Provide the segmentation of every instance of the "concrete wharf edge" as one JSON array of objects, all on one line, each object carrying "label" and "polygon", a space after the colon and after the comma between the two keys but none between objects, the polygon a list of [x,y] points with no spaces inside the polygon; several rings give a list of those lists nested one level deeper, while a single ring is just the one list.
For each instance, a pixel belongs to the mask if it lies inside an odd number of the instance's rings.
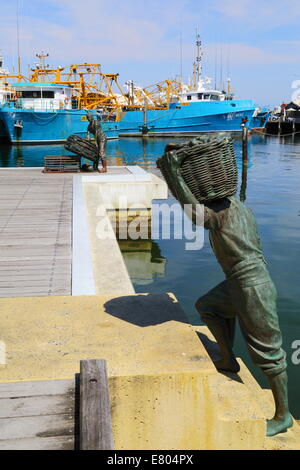
[{"label": "concrete wharf edge", "polygon": [[[0,408],[8,410],[0,418],[0,449],[18,448],[74,448],[74,388],[72,382],[79,371],[79,360],[98,357],[108,360],[110,394],[112,401],[114,441],[117,449],[296,449],[300,448],[299,430],[295,426],[286,435],[265,439],[265,418],[270,417],[273,410],[269,395],[265,394],[255,382],[243,364],[239,380],[217,373],[199,335],[213,341],[205,327],[195,328],[188,324],[184,314],[175,298],[166,294],[134,294],[129,284],[117,285],[115,292],[109,292],[103,280],[110,266],[102,263],[103,272],[97,270],[104,253],[114,252],[122,254],[111,245],[103,245],[95,235],[97,223],[105,218],[106,197],[115,192],[111,182],[103,183],[106,191],[100,191],[96,180],[78,189],[75,184],[78,214],[88,208],[81,224],[75,223],[76,230],[80,227],[78,238],[74,237],[77,252],[88,250],[91,256],[82,258],[76,269],[79,277],[84,272],[89,281],[82,290],[95,288],[97,295],[42,296],[27,298],[0,298],[0,320],[2,327],[1,339],[6,346],[7,363],[0,366]],[[57,213],[57,200],[47,209],[33,198],[38,216],[47,210],[50,223],[46,227],[46,231],[52,227]],[[25,240],[25,226],[34,209],[27,207],[27,213],[19,214],[14,226],[20,226]],[[163,196],[164,191],[144,191],[144,183],[135,181],[140,187],[147,202],[154,194]],[[71,227],[70,210],[68,204],[62,213],[64,225]],[[71,256],[66,257],[57,245],[56,262],[71,261]],[[51,257],[37,249],[40,266]],[[31,268],[32,253],[21,259],[27,269]],[[14,269],[21,251],[14,248],[16,256],[8,260]],[[42,380],[50,381],[56,388],[51,399],[47,383]],[[45,393],[38,401],[36,388]],[[4,405],[15,402],[18,409]],[[29,235],[34,236],[34,228],[29,227]],[[66,402],[60,391],[66,390]],[[27,387],[28,397],[21,395]],[[125,186],[130,193],[130,184],[125,182]],[[64,175],[60,175],[57,180],[63,181]],[[57,193],[57,187],[49,192]],[[102,287],[106,291],[99,296]],[[8,177],[9,170],[3,170]],[[45,246],[53,246],[48,241]]]}]

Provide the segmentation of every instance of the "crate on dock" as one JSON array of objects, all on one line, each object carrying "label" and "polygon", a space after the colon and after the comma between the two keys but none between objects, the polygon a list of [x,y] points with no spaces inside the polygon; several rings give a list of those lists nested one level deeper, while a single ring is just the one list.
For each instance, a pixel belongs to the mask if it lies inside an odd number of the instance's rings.
[{"label": "crate on dock", "polygon": [[81,165],[81,157],[74,155],[48,155],[44,157],[45,168],[44,166],[44,172],[50,173],[53,172],[63,173],[68,172],[79,172]]}]

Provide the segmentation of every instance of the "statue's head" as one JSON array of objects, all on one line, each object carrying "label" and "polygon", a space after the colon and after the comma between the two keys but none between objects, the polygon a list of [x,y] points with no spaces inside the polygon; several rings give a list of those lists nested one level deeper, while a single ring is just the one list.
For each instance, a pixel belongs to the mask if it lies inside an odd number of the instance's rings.
[{"label": "statue's head", "polygon": [[88,132],[89,132],[93,134],[95,133],[96,126],[95,125],[96,121],[95,121],[93,116],[92,114],[88,112],[87,114],[87,118],[89,122],[88,129],[87,128]]},{"label": "statue's head", "polygon": [[94,117],[91,112],[87,112],[86,116],[89,122],[90,122],[94,121]]}]

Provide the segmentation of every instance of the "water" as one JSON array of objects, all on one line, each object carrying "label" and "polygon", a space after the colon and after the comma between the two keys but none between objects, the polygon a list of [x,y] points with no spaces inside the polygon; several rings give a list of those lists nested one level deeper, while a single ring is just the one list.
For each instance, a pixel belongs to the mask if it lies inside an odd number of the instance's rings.
[{"label": "water", "polygon": [[[299,291],[300,269],[300,239],[299,235],[300,221],[300,138],[251,137],[249,143],[249,163],[246,193],[246,204],[253,209],[256,216],[269,270],[278,290],[278,312],[284,340],[284,347],[287,353],[291,410],[295,417],[300,419],[299,381],[300,365],[292,364],[292,343],[296,340],[300,340],[300,300]],[[180,301],[188,316],[191,323],[201,324],[194,307],[195,300],[223,280],[224,276],[211,251],[206,233],[203,249],[197,252],[184,250],[185,240],[171,240],[121,241],[120,245],[130,274],[132,278],[136,292],[173,292]],[[130,138],[107,142],[108,164],[137,164],[148,170],[158,173],[155,164],[157,157],[162,155],[164,147],[169,140],[160,138],[145,140]],[[43,166],[43,157],[48,154],[67,154],[62,145],[13,147],[1,144],[0,149],[0,166],[6,167],[23,166]],[[237,355],[241,356],[254,375],[262,385],[267,385],[260,372],[251,364],[241,335],[238,330],[236,340],[235,351]],[[241,175],[241,140],[236,140],[235,145]],[[174,200],[171,196],[167,201],[170,205]]]}]

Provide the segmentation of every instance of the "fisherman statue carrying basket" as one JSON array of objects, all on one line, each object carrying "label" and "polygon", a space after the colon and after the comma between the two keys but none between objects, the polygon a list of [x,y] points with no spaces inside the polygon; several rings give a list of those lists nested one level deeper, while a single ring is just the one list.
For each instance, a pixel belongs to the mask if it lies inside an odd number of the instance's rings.
[{"label": "fisherman statue carrying basket", "polygon": [[[100,121],[94,118],[91,113],[87,113],[87,118],[89,122],[87,134],[93,134],[95,139],[95,143],[88,138],[83,138],[75,134],[70,135],[65,144],[65,149],[74,153],[77,155],[93,162],[93,166],[85,164],[80,168],[85,171],[98,171],[99,173],[103,173],[107,172],[106,152],[106,145],[107,139],[106,135],[102,129]],[[99,169],[99,163],[101,159],[102,169]]]},{"label": "fisherman statue carrying basket", "polygon": [[[93,165],[93,169],[101,173],[107,172],[107,163],[105,159],[105,154],[107,139],[106,135],[102,129],[101,124],[99,120],[95,120],[91,114],[87,113],[87,118],[89,121],[88,129],[88,133],[93,133],[98,152],[98,157],[95,161]],[[102,170],[99,170],[99,160],[101,160],[102,166]]]},{"label": "fisherman statue carrying basket", "polygon": [[254,216],[251,210],[238,200],[235,196],[237,188],[237,168],[232,139],[221,137],[198,137],[186,144],[170,144],[166,146],[164,155],[157,160],[157,165],[162,172],[171,191],[192,219],[197,224],[199,211],[204,211],[204,228],[208,229],[212,249],[225,274],[225,280],[197,300],[196,307],[203,321],[208,327],[218,343],[222,358],[214,364],[219,371],[239,372],[239,365],[233,352],[233,348],[236,318],[238,320],[252,360],[267,376],[273,395],[276,409],[273,419],[267,421],[267,437],[286,431],[294,423],[289,411],[287,386],[286,355],[282,348],[282,338],[277,315],[276,301],[277,293],[266,266]]}]

